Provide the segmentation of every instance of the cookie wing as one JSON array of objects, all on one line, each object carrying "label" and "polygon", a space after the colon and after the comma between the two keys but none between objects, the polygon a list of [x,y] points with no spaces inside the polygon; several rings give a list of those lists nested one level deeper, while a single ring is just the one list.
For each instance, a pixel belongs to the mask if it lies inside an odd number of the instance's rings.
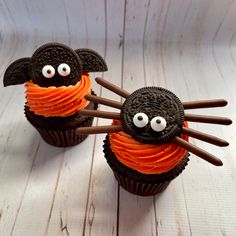
[{"label": "cookie wing", "polygon": [[4,73],[3,81],[4,87],[11,85],[23,84],[25,82],[30,80],[29,71],[29,66],[31,58],[22,58],[20,59],[19,59],[10,64],[6,70],[5,75]]},{"label": "cookie wing", "polygon": [[98,72],[107,71],[108,69],[106,63],[102,57],[96,51],[89,49],[84,48],[80,49],[76,49],[75,51],[79,56],[82,62],[83,70],[85,72]]}]

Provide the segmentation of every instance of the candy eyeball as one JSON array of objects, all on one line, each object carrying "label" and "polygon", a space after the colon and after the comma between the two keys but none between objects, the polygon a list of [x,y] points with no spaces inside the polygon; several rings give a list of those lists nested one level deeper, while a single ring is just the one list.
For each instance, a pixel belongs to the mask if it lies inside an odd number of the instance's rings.
[{"label": "candy eyeball", "polygon": [[71,69],[69,65],[65,63],[63,63],[59,65],[57,69],[58,73],[62,76],[64,77],[69,75],[71,71]]},{"label": "candy eyeball", "polygon": [[149,121],[148,116],[144,113],[138,113],[136,114],[135,114],[133,118],[133,122],[136,127],[141,128],[145,127],[148,123]]},{"label": "candy eyeball", "polygon": [[50,65],[45,65],[42,70],[42,73],[45,78],[52,78],[55,74],[55,69]]},{"label": "candy eyeball", "polygon": [[150,123],[151,127],[153,131],[159,132],[163,131],[166,127],[167,124],[165,119],[164,118],[160,116],[157,116],[153,118]]}]

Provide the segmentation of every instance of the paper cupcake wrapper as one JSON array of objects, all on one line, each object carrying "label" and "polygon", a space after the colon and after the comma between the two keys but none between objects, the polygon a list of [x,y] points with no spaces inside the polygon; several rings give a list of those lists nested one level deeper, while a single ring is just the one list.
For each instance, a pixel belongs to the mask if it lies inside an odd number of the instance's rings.
[{"label": "paper cupcake wrapper", "polygon": [[139,181],[136,181],[130,178],[127,178],[113,171],[115,177],[121,187],[122,187],[129,192],[140,196],[149,196],[158,194],[165,190],[171,181],[167,181],[162,183],[143,183]]},{"label": "paper cupcake wrapper", "polygon": [[114,175],[118,182],[120,186],[131,193],[142,196],[147,196],[154,195],[160,193],[165,190],[169,183],[181,173],[185,168],[189,160],[189,154],[187,153],[179,164],[174,168],[167,172],[162,174],[148,175],[143,174],[136,171],[124,165],[116,158],[114,153],[111,151],[108,134],[104,142],[104,150],[105,157],[114,174]]},{"label": "paper cupcake wrapper", "polygon": [[71,128],[68,128],[60,130],[49,130],[38,127],[35,127],[40,134],[41,136],[48,144],[59,147],[64,147],[73,146],[78,144],[85,140],[88,136],[89,135],[76,135],[75,132],[76,128],[81,127],[87,127],[92,125],[93,119],[94,118],[87,118],[86,120],[79,125],[75,127]]}]

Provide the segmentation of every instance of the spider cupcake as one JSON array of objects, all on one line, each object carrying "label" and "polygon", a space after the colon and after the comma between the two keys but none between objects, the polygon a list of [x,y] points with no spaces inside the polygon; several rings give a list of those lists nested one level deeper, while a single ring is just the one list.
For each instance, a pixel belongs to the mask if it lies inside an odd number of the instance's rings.
[{"label": "spider cupcake", "polygon": [[91,89],[91,81],[88,72],[99,72],[107,70],[107,65],[101,56],[96,52],[90,49],[80,49],[74,50],[64,44],[56,43],[48,43],[40,47],[33,53],[32,57],[22,58],[15,61],[8,67],[4,75],[4,86],[21,84],[25,83],[26,92],[25,115],[28,120],[38,131],[46,142],[52,145],[63,147],[75,145],[83,141],[87,136],[74,135],[76,127],[92,126],[93,117],[81,117],[76,113],[81,109],[88,109],[97,110],[97,104],[86,100],[83,96],[93,93]]},{"label": "spider cupcake", "polygon": [[177,96],[170,91],[166,89],[158,87],[145,87],[137,90],[131,94],[103,79],[97,77],[96,82],[104,87],[125,98],[124,104],[119,102],[91,95],[84,96],[88,100],[119,109],[121,112],[111,112],[87,110],[83,109],[79,111],[80,115],[113,119],[112,125],[82,128],[77,128],[76,131],[78,135],[85,134],[108,133],[104,142],[104,149],[105,157],[115,176],[119,184],[125,189],[134,194],[145,196],[153,195],[159,193],[165,189],[171,181],[181,173],[187,164],[190,152],[214,165],[219,166],[223,165],[222,161],[218,158],[202,149],[188,142],[188,136],[219,146],[227,146],[228,142],[217,137],[195,130],[189,128],[187,122],[197,122],[226,125],[230,125],[232,121],[225,117],[197,115],[185,113],[185,110],[200,108],[221,107],[227,105],[227,101],[222,99],[185,102],[181,102]]}]

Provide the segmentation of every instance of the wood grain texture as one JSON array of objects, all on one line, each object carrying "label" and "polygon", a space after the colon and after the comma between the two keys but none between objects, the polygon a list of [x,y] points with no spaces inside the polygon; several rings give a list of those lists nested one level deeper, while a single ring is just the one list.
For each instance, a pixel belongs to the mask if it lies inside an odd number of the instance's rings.
[{"label": "wood grain texture", "polygon": [[[0,88],[0,235],[53,235],[160,235],[236,235],[236,180],[235,137],[236,129],[234,124],[228,127],[191,123],[191,128],[226,139],[231,145],[226,148],[221,148],[190,138],[192,143],[220,157],[225,165],[219,168],[212,166],[193,155],[185,171],[162,193],[154,197],[138,197],[127,192],[119,187],[103,155],[102,146],[105,135],[92,135],[78,146],[70,148],[57,148],[47,145],[25,118],[23,112],[24,100],[24,89],[22,85],[4,88],[1,83]],[[224,98],[228,101],[228,107],[190,110],[189,113],[219,116],[229,116],[235,123],[236,111],[236,98],[235,94],[236,80],[236,0],[202,0],[198,1],[188,0],[147,0],[143,1],[135,0],[110,1],[106,0],[70,0],[32,1],[28,0],[12,1],[1,0],[0,5],[0,74],[2,79],[6,67],[17,58],[28,56],[40,45],[46,42],[55,41],[65,43],[74,48],[88,47],[97,51],[106,59],[109,72],[91,74],[92,78],[101,76],[130,92],[143,86],[162,86],[174,92],[183,101]],[[121,102],[121,97],[97,85],[93,79],[93,88],[100,96]],[[95,119],[94,125],[110,125],[110,119]],[[101,110],[118,112],[115,108],[100,106]]]}]

